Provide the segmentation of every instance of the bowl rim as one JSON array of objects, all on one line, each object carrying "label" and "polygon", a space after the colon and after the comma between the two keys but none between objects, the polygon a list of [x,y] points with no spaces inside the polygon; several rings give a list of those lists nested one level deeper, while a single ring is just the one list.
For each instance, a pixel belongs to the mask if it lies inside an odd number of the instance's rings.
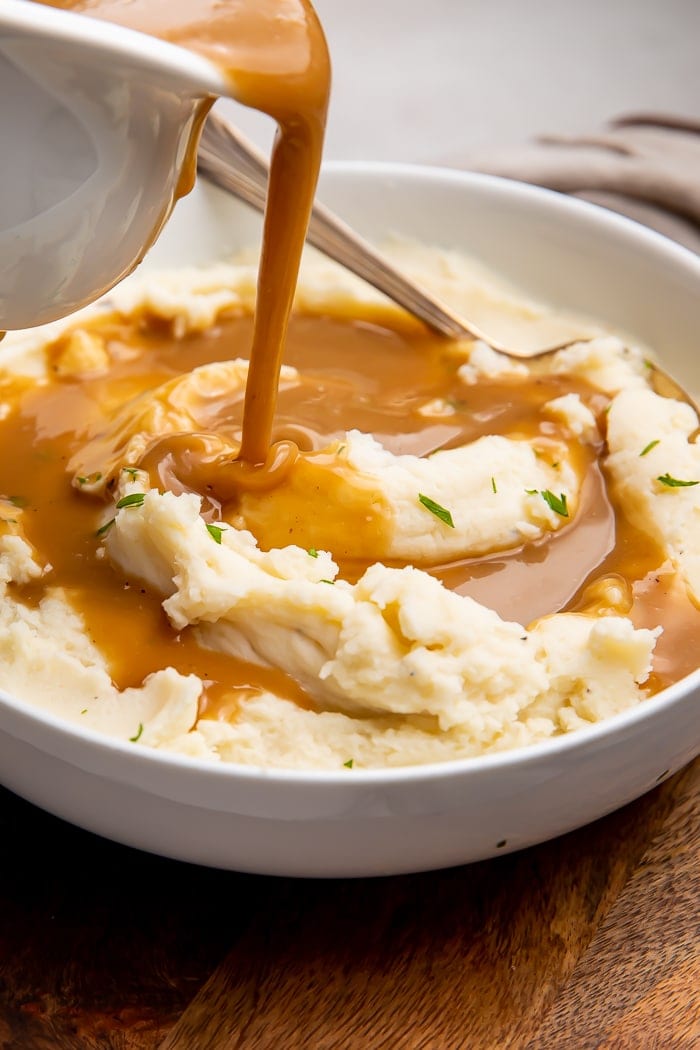
[{"label": "bowl rim", "polygon": [[[45,752],[43,745],[2,725],[2,710],[9,710],[24,721],[62,737],[148,768],[234,782],[253,782],[298,787],[318,784],[352,790],[406,782],[411,784],[527,768],[543,759],[556,759],[581,750],[593,750],[600,744],[612,745],[645,721],[662,716],[665,711],[700,691],[700,666],[680,680],[630,708],[595,723],[534,743],[485,754],[404,766],[329,770],[280,768],[216,760],[134,744],[72,722],[0,690],[0,732],[9,732]],[[502,177],[439,166],[402,162],[333,160],[323,165],[322,173],[334,178],[359,177],[375,180],[379,177],[408,181],[417,179],[434,184],[470,185],[527,204],[532,202],[575,218],[593,220],[620,236],[648,245],[654,253],[670,258],[700,281],[700,256],[656,231],[601,206],[548,189]],[[29,7],[25,0],[4,0],[7,5]],[[80,767],[80,760],[74,755],[70,762]]]},{"label": "bowl rim", "polygon": [[398,181],[409,181],[416,178],[457,185],[467,182],[484,191],[489,191],[495,195],[531,203],[541,204],[564,215],[594,218],[623,237],[636,238],[684,266],[688,266],[700,279],[700,256],[690,248],[639,221],[594,202],[553,189],[499,175],[473,171],[448,165],[374,160],[345,160],[335,159],[322,162],[320,188],[323,189],[323,177],[352,176],[366,178],[390,177]]},{"label": "bowl rim", "polygon": [[[175,770],[188,776],[199,775],[237,782],[260,782],[297,787],[315,784],[353,789],[475,776],[524,769],[544,759],[558,759],[581,750],[594,751],[597,744],[612,745],[641,723],[662,715],[668,709],[700,692],[700,667],[682,679],[633,707],[595,723],[534,743],[478,755],[404,766],[323,770],[270,767],[204,758],[128,742],[69,721],[10,695],[0,689],[0,733],[9,731],[1,723],[2,708],[9,708],[26,721],[95,750],[126,758],[129,763],[171,772]],[[9,732],[42,751],[48,751],[33,738],[28,740],[21,734]],[[80,760],[71,759],[71,764],[80,767]]]}]

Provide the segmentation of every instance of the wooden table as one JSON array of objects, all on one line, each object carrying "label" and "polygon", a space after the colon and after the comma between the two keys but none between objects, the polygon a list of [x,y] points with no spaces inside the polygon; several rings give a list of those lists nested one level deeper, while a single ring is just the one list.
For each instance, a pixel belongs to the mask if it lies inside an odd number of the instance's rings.
[{"label": "wooden table", "polygon": [[564,1050],[700,1047],[700,760],[642,799],[587,828],[519,854],[443,872],[374,880],[298,881],[227,873],[168,861],[107,842],[50,817],[7,792],[0,792],[2,863],[0,871],[0,1049],[53,1050],[84,1048],[187,1050],[270,1048],[432,1050],[439,1048],[552,1048]]}]

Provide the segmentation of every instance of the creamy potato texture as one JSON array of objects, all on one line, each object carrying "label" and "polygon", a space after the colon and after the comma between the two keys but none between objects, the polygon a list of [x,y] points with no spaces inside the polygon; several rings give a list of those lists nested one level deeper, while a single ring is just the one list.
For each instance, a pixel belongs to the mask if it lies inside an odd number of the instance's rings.
[{"label": "creamy potato texture", "polygon": [[[700,628],[700,462],[696,415],[689,405],[657,394],[643,353],[602,331],[529,369],[478,343],[449,344],[428,336],[345,274],[312,259],[301,279],[274,439],[300,448],[264,486],[239,485],[230,470],[240,439],[240,410],[247,374],[246,348],[256,269],[242,264],[129,280],[101,308],[46,329],[8,336],[3,351],[1,438],[9,452],[0,471],[0,687],[26,701],[123,740],[217,760],[289,768],[334,769],[405,765],[472,756],[542,740],[598,721],[636,704],[695,667]],[[535,307],[475,279],[466,261],[420,250],[412,263],[456,304],[475,295],[516,322],[531,320]]]}]

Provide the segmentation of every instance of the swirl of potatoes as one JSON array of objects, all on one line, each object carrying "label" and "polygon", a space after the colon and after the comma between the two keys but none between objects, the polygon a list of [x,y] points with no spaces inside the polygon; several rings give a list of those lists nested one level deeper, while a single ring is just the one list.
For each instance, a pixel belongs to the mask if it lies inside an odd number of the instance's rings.
[{"label": "swirl of potatoes", "polygon": [[[391,454],[370,436],[352,430],[326,448],[298,456],[283,483],[263,491],[243,492],[224,507],[224,521],[250,530],[266,549],[290,544],[331,551],[343,557],[375,561],[383,559],[423,564],[509,549],[557,530],[576,511],[581,480],[572,440],[549,438],[546,458],[541,452],[542,439],[516,439],[492,434],[457,448],[434,452],[429,458]],[[210,483],[225,492],[227,465],[237,456],[237,443],[216,425],[224,401],[244,395],[248,362],[237,360],[206,365],[173,379],[118,409],[110,423],[82,447],[69,464],[76,488],[100,495],[136,468],[151,476],[152,450],[157,443],[159,462],[168,448],[167,436],[195,435],[208,449]],[[280,377],[284,385],[303,385],[304,377],[287,366]]]}]

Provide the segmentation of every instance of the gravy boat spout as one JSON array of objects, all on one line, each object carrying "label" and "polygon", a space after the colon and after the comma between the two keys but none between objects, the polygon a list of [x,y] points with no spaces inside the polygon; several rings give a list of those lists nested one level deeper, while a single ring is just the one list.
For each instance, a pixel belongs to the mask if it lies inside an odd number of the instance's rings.
[{"label": "gravy boat spout", "polygon": [[228,92],[223,77],[212,63],[179,47],[109,23],[22,0],[4,0],[0,9],[0,187],[0,330],[31,327],[65,316],[99,297],[133,269],[157,237],[179,196],[187,192],[193,182],[199,129],[214,98]]}]

